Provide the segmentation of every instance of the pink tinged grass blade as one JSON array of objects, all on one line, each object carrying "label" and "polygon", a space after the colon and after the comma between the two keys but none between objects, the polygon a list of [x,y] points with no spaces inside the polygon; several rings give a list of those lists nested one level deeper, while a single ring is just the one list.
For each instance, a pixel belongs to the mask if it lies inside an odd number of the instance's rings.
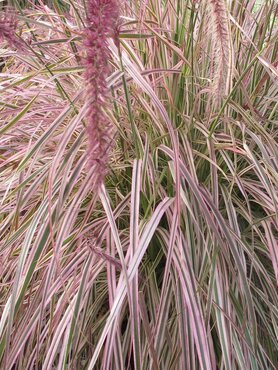
[{"label": "pink tinged grass blade", "polygon": [[[18,340],[12,351],[8,362],[12,365],[13,363],[19,355],[21,350],[25,344],[32,332],[34,325],[38,322],[41,309],[41,306],[37,306],[39,307],[32,313],[32,316],[27,326],[23,324],[22,332],[19,330],[16,336],[18,336]],[[43,308],[45,309],[50,302],[52,298],[56,291],[58,291],[61,286],[61,280],[59,276],[51,286],[49,290],[49,295],[48,295]],[[75,269],[75,263],[81,263],[85,259],[86,255],[80,253],[77,257],[73,259],[66,269],[65,276],[70,276]]]},{"label": "pink tinged grass blade", "polygon": [[45,215],[45,212],[47,207],[47,203],[43,203],[40,207],[35,218],[34,218],[32,223],[26,235],[21,251],[17,267],[16,274],[13,285],[13,291],[12,289],[10,308],[8,319],[6,335],[6,350],[5,355],[8,356],[10,339],[14,317],[14,315],[16,308],[16,303],[18,296],[18,292],[22,287],[25,277],[23,281],[21,280],[26,259],[27,259],[28,253],[36,230],[39,223]]},{"label": "pink tinged grass blade", "polygon": [[83,271],[77,295],[74,309],[72,313],[72,317],[70,326],[66,337],[65,338],[66,340],[64,348],[64,353],[63,357],[61,356],[63,359],[63,364],[62,369],[67,369],[67,365],[69,361],[70,348],[71,349],[73,344],[74,336],[77,326],[78,319],[80,315],[80,311],[82,306],[82,302],[84,298],[85,288],[87,284],[89,277],[89,270],[91,266],[92,262],[92,256],[89,256]]},{"label": "pink tinged grass blade", "polygon": [[[141,176],[142,177],[142,160],[134,160],[132,181],[131,198],[130,221],[130,259],[132,259],[138,248],[139,244],[139,226],[140,204]],[[141,356],[140,333],[139,308],[138,287],[138,274],[136,273],[134,277],[130,282],[131,292],[131,321],[133,348],[134,357],[135,369],[141,369]]]},{"label": "pink tinged grass blade", "polygon": [[69,145],[69,141],[71,137],[80,124],[85,115],[85,109],[83,106],[71,122],[67,124],[67,130],[63,136],[61,141],[59,144],[58,148],[57,148],[53,159],[52,159],[50,168],[49,173],[49,182],[50,180],[49,193],[52,188],[52,185],[54,182],[55,177],[57,169],[58,169],[62,162],[63,156],[64,156],[67,145]]},{"label": "pink tinged grass blade", "polygon": [[277,285],[278,283],[278,240],[275,236],[272,229],[272,224],[271,222],[266,220],[262,222],[262,226],[264,227],[267,244],[269,251],[272,263],[273,269],[275,274]]},{"label": "pink tinged grass blade", "polygon": [[[155,92],[152,88],[143,77],[140,72],[136,67],[130,60],[124,51],[122,54],[122,59],[125,67],[128,72],[133,79],[140,87],[151,99],[152,104],[155,106],[165,123],[168,130],[169,134],[172,144],[173,149],[176,179],[175,187],[176,195],[175,200],[177,204],[178,213],[180,213],[180,171],[178,163],[180,154],[179,153],[179,143],[177,138],[177,134],[174,129],[173,125],[169,117],[165,108]],[[110,47],[116,59],[119,59],[115,46],[110,42]]]},{"label": "pink tinged grass blade", "polygon": [[[85,259],[85,269],[80,278],[80,285],[76,284],[69,284],[66,289],[63,290],[63,295],[59,299],[55,307],[54,317],[56,314],[60,316],[59,311],[63,310],[67,306],[65,313],[61,317],[55,330],[48,346],[42,368],[47,370],[52,368],[54,360],[57,356],[64,358],[63,354],[67,346],[61,347],[61,343],[68,343],[62,339],[65,335],[67,338],[70,333],[69,331],[72,327],[70,323],[71,321],[77,318],[72,316],[76,313],[75,309],[79,304],[79,313],[83,306],[84,302],[86,301],[86,294],[91,288],[96,278],[104,267],[102,262],[94,264],[92,270],[92,261],[90,255],[89,258]],[[64,284],[60,276],[58,279],[60,286],[64,288]],[[80,289],[83,290],[83,296],[85,299],[81,299],[80,294]],[[85,288],[81,283],[86,283]],[[88,273],[92,273],[90,277],[88,277]]]},{"label": "pink tinged grass blade", "polygon": [[115,220],[110,204],[109,198],[104,185],[102,184],[99,192],[99,196],[101,200],[103,206],[106,213],[107,219],[108,220],[111,231],[117,250],[122,265],[122,269],[125,281],[127,288],[127,292],[130,302],[130,291],[128,279],[128,275],[127,268],[124,255],[123,253],[123,249],[116,224]]},{"label": "pink tinged grass blade", "polygon": [[[160,221],[163,215],[169,206],[173,203],[173,199],[165,198],[157,207],[150,220],[145,226],[140,239],[138,248],[135,254],[129,264],[128,273],[128,280],[133,279],[133,278],[138,270],[139,265],[144,255]],[[126,285],[123,281],[117,288],[117,293],[115,297],[114,302],[102,333],[100,337],[91,360],[88,367],[88,370],[93,370],[97,360],[106,337],[112,326],[114,321],[120,313],[122,305],[126,295]]]},{"label": "pink tinged grass blade", "polygon": [[38,95],[37,95],[33,98],[32,98],[30,102],[23,108],[19,114],[8,123],[1,129],[0,130],[0,135],[2,135],[5,133],[15,125],[28,111],[32,106],[36,99]]},{"label": "pink tinged grass blade", "polygon": [[150,354],[150,358],[152,359],[152,365],[154,370],[158,370],[159,368],[158,362],[158,358],[157,354],[155,350],[152,331],[149,322],[146,304],[144,298],[143,293],[139,291],[139,302],[140,314],[147,339],[147,342]]},{"label": "pink tinged grass blade", "polygon": [[[192,178],[190,174],[182,162],[180,162],[181,173],[187,181],[201,208],[208,225],[210,226],[219,244],[223,249],[223,251],[227,250],[226,242],[230,248],[238,269],[241,283],[245,294],[248,305],[248,311],[250,316],[253,333],[252,337],[254,346],[256,345],[257,339],[256,319],[255,312],[249,285],[240,256],[239,256],[236,243],[234,239],[234,235],[228,227],[220,212],[215,207],[212,200],[204,189],[199,186]],[[171,149],[170,149],[161,144],[160,148],[173,159],[174,154]],[[225,237],[224,241],[219,229]],[[215,224],[216,220],[218,225]]]},{"label": "pink tinged grass blade", "polygon": [[278,195],[274,188],[273,189],[273,185],[269,179],[265,170],[256,157],[252,152],[246,143],[245,141],[243,144],[244,149],[245,149],[248,156],[254,164],[257,175],[265,186],[268,191],[268,194],[271,196],[274,209],[275,209],[276,214],[278,214]]},{"label": "pink tinged grass blade", "polygon": [[181,347],[180,365],[180,369],[189,368],[189,358],[188,354],[186,350],[187,349],[189,348],[188,339],[188,330],[187,330],[185,310],[186,305],[184,300],[183,299],[183,295],[182,293],[180,281],[177,282],[176,291],[177,298],[176,303],[176,308],[179,315],[178,319],[180,343]]},{"label": "pink tinged grass blade", "polygon": [[[132,304],[131,295],[131,291],[128,278],[128,274],[126,264],[125,258],[123,253],[123,249],[117,228],[115,220],[110,204],[109,198],[105,188],[103,184],[102,184],[99,191],[99,196],[105,211],[110,228],[113,239],[115,243],[116,247],[121,263],[122,270],[125,283],[127,290],[128,300],[130,305]],[[116,323],[114,322],[112,325],[112,330],[108,334],[108,338],[111,345],[107,355],[106,362],[110,358],[111,354],[110,350],[112,346],[116,346],[117,349],[117,344],[115,341],[115,335],[117,331]],[[117,337],[116,340],[117,342]]]},{"label": "pink tinged grass blade", "polygon": [[233,336],[232,340],[233,344],[233,350],[235,354],[235,357],[240,369],[244,369],[247,368],[246,360],[245,355],[243,352],[241,343],[240,343],[236,334],[236,333],[233,332]]},{"label": "pink tinged grass blade", "polygon": [[[68,306],[59,323],[55,329],[55,333],[54,334],[52,339],[51,337],[51,343],[46,353],[46,355],[45,359],[43,363],[42,370],[48,370],[52,369],[52,365],[56,356],[57,356],[57,352],[58,350],[61,345],[62,337],[66,334],[69,327],[70,319],[73,309],[77,297],[75,295],[75,299],[70,302],[72,303]],[[60,299],[66,299],[66,294],[64,293]]]},{"label": "pink tinged grass blade", "polygon": [[[154,335],[155,347],[158,359],[163,359],[163,350],[166,344],[171,348],[172,346],[168,339],[168,324],[169,326],[168,320],[170,307],[172,300],[172,296],[173,292],[172,291],[170,282],[168,281],[162,296],[160,293],[160,299],[157,317],[155,321],[156,321],[154,331]],[[160,362],[161,366],[166,366],[164,365]]]},{"label": "pink tinged grass blade", "polygon": [[177,231],[179,219],[179,216],[177,211],[177,207],[175,205],[171,220],[171,225],[170,238],[168,246],[167,255],[166,266],[165,266],[163,282],[161,292],[161,296],[157,318],[156,328],[160,328],[156,336],[156,349],[159,356],[162,344],[162,340],[164,339],[166,326],[165,327],[166,321],[165,319],[168,315],[169,303],[165,297],[167,297],[167,292],[170,292],[170,270],[172,263],[173,252],[175,244],[175,240],[178,234]]},{"label": "pink tinged grass blade", "polygon": [[[56,243],[59,246],[63,245],[63,243],[67,236],[70,235],[70,231],[72,230],[74,223],[78,215],[78,212],[80,208],[80,200],[85,198],[89,194],[91,190],[91,181],[90,181],[92,174],[93,168],[87,175],[84,179],[75,196],[72,200],[70,204],[66,209],[62,223],[57,236]],[[82,161],[76,170],[79,172],[81,172],[85,165],[84,161],[85,155],[84,153]],[[94,201],[96,201],[96,196],[94,193]],[[74,178],[75,173],[73,173]]]},{"label": "pink tinged grass blade", "polygon": [[[19,165],[16,171],[20,171],[27,166],[28,160],[32,157],[34,153],[41,150],[43,146],[51,136],[54,132],[64,121],[67,117],[74,109],[71,105],[67,105],[63,111],[60,114],[54,121],[50,128],[44,133],[36,143],[33,148],[29,151]],[[72,100],[73,103],[78,99],[81,93],[78,93],[76,97]]]},{"label": "pink tinged grass blade", "polygon": [[232,353],[230,328],[223,312],[227,312],[225,308],[227,306],[224,301],[225,301],[225,295],[227,295],[227,282],[221,280],[225,279],[225,273],[221,274],[219,267],[217,265],[215,273],[214,294],[214,298],[215,302],[221,309],[216,308],[216,317],[217,327],[219,335],[221,345],[222,353],[222,357],[223,357],[222,361],[225,365],[225,368],[230,369],[232,368],[231,357]]},{"label": "pink tinged grass blade", "polygon": [[[198,356],[199,362],[201,369],[216,369],[215,360],[212,352],[211,354],[208,336],[205,327],[205,323],[200,304],[199,299],[196,293],[197,289],[194,273],[190,264],[190,261],[187,255],[187,249],[184,238],[180,237],[177,241],[178,245],[174,250],[173,262],[179,276],[181,287],[182,296],[185,301],[188,312],[190,324],[190,330],[193,334],[194,341]],[[170,236],[163,234],[165,242],[168,246]],[[171,220],[173,216],[170,209],[166,210],[169,215],[169,220]],[[181,330],[186,330],[186,328],[181,328]],[[195,358],[193,354],[191,358]]]},{"label": "pink tinged grass blade", "polygon": [[[196,292],[196,285],[191,272],[187,261],[183,256],[176,253],[174,259],[174,263],[178,273],[180,279],[182,292],[188,311],[190,322],[190,326],[193,333],[194,341],[196,348],[198,356],[200,366],[202,370],[207,370],[216,369],[214,362],[211,357],[210,353],[209,346],[204,320]],[[183,250],[182,246],[180,246],[179,250]]]},{"label": "pink tinged grass blade", "polygon": [[[108,333],[108,335],[105,346],[103,350],[102,361],[101,365],[103,370],[109,368],[112,355],[114,355],[115,365],[116,369],[122,369],[124,361],[123,360],[123,351],[121,339],[121,333],[120,329],[119,320],[115,320],[113,329]],[[107,267],[107,283],[109,299],[109,307],[112,307],[116,291],[117,278],[115,265],[109,263],[106,263]],[[106,233],[107,253],[115,259],[115,244],[112,235],[111,230],[108,230]],[[116,218],[117,211],[114,211],[114,217]]]},{"label": "pink tinged grass blade", "polygon": [[[32,241],[34,235],[36,230],[39,223],[43,218],[47,216],[44,212],[47,212],[48,204],[48,200],[47,197],[41,205],[38,211],[36,216],[33,220],[27,233],[25,239],[21,252],[17,269],[11,297],[10,310],[8,318],[8,322],[6,335],[8,340],[10,336],[14,314],[16,312],[16,308],[20,303],[23,294],[32,275],[34,268],[35,264],[28,264],[28,269],[23,280],[22,277],[23,271],[27,257]],[[76,208],[75,202],[72,203],[69,208],[69,214],[72,216],[67,218],[66,223],[67,227],[62,227],[60,235],[59,236],[62,244],[64,239],[63,235],[64,236],[71,224],[72,223],[68,222],[76,216],[76,211],[72,213],[72,208]],[[88,193],[90,187],[88,182],[85,181],[78,192],[82,198],[83,193]],[[37,237],[42,239],[42,241],[47,242],[43,234],[43,233]],[[32,260],[37,261],[37,253],[35,253]],[[53,190],[53,196],[57,190],[57,184]],[[60,244],[58,237],[57,244]],[[35,252],[42,250],[42,247]],[[33,257],[30,254],[29,259]],[[80,171],[83,168],[79,168]],[[8,351],[6,348],[6,354]],[[79,198],[77,197],[75,201]]]}]

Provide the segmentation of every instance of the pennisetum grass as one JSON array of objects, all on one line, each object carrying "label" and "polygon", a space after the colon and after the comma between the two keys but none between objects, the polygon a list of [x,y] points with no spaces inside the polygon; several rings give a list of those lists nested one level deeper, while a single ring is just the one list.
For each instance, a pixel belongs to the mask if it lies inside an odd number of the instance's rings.
[{"label": "pennisetum grass", "polygon": [[107,103],[108,95],[107,79],[109,74],[109,64],[110,52],[108,46],[108,37],[113,37],[116,33],[116,29],[118,20],[119,6],[117,0],[87,0],[87,27],[84,33],[85,37],[84,45],[86,50],[85,69],[85,79],[88,109],[87,116],[87,131],[89,146],[88,151],[89,165],[95,168],[94,173],[96,183],[98,184],[102,182],[107,166],[109,151],[112,140],[112,126],[109,119],[104,112],[104,108]]},{"label": "pennisetum grass", "polygon": [[[0,241],[0,369],[141,369],[205,370],[228,369],[268,370],[277,368],[278,278],[278,192],[277,95],[278,9],[276,0],[184,1],[111,1],[56,0],[52,1],[16,1],[13,22],[0,23]],[[28,53],[18,52],[12,40],[28,40]],[[113,40],[117,18],[122,20],[116,44]]]},{"label": "pennisetum grass", "polygon": [[203,2],[206,7],[206,27],[209,38],[205,41],[211,43],[211,49],[209,54],[211,70],[212,70],[212,80],[211,91],[214,102],[218,108],[222,99],[229,91],[231,68],[232,68],[231,59],[231,37],[230,33],[229,20],[226,9],[227,5],[225,0],[211,0]]},{"label": "pennisetum grass", "polygon": [[15,16],[15,11],[13,8],[9,8],[4,11],[1,11],[0,20],[0,41],[6,41],[9,45],[9,47],[13,47],[18,49],[19,50],[23,49],[23,45],[24,45],[21,39],[17,36],[16,32],[17,26],[17,22]]}]

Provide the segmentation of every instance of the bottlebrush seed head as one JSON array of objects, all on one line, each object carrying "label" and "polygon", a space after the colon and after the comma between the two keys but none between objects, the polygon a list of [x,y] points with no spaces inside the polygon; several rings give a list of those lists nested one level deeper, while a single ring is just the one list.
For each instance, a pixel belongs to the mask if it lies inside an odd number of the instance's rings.
[{"label": "bottlebrush seed head", "polygon": [[1,15],[0,20],[0,41],[6,41],[10,44],[9,45],[14,47],[20,50],[23,49],[23,44],[16,34],[17,22],[14,14],[14,10],[10,9],[8,9]]},{"label": "bottlebrush seed head", "polygon": [[85,68],[85,80],[87,84],[87,105],[88,103],[87,118],[88,151],[89,165],[95,167],[94,172],[98,184],[102,181],[106,171],[110,146],[112,141],[112,126],[104,111],[108,104],[109,93],[106,81],[109,73],[109,67],[108,62],[110,57],[110,53],[108,45],[108,37],[114,37],[118,18],[118,2],[114,0],[88,0],[87,5],[87,28],[85,31],[85,36],[84,45],[86,49]]},{"label": "bottlebrush seed head", "polygon": [[217,107],[219,105],[227,90],[229,81],[229,73],[231,69],[230,60],[231,52],[229,40],[229,21],[226,9],[226,0],[209,0],[203,1],[207,8],[207,20],[209,32],[207,32],[211,35],[212,45],[212,54],[211,58],[212,62],[213,82],[211,91]]}]

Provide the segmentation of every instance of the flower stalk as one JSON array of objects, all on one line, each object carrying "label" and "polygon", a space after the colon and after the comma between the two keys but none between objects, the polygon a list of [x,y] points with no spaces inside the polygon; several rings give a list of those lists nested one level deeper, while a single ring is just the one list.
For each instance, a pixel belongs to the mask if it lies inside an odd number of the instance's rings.
[{"label": "flower stalk", "polygon": [[116,28],[118,16],[118,4],[117,0],[89,0],[87,3],[87,22],[88,26],[86,30],[84,43],[86,51],[85,67],[86,65],[85,75],[87,99],[88,106],[87,117],[88,155],[90,167],[94,166],[94,174],[96,182],[100,184],[103,180],[107,167],[109,151],[112,141],[112,126],[110,121],[105,112],[109,99],[109,92],[106,80],[109,73],[109,67],[110,51],[108,45],[108,37],[114,37]]},{"label": "flower stalk", "polygon": [[16,34],[17,22],[15,16],[14,10],[10,8],[1,14],[0,19],[0,41],[7,41],[9,45],[10,46],[14,47],[19,50],[23,49],[23,44],[19,37]]}]

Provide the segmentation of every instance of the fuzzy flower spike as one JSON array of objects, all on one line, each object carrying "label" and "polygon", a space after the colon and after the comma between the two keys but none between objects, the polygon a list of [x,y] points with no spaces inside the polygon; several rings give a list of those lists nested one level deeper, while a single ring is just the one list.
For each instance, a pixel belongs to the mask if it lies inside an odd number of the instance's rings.
[{"label": "fuzzy flower spike", "polygon": [[105,114],[103,109],[108,105],[109,93],[106,81],[109,73],[109,68],[108,61],[110,57],[110,52],[108,46],[108,37],[114,37],[118,18],[118,0],[88,0],[87,5],[88,13],[87,18],[88,26],[86,30],[85,39],[86,56],[85,63],[86,67],[85,74],[85,79],[87,86],[87,101],[88,105],[87,118],[88,151],[89,165],[95,167],[94,173],[96,181],[98,185],[102,182],[106,171],[110,146],[112,141],[112,127],[111,123]]},{"label": "fuzzy flower spike", "polygon": [[0,41],[6,41],[8,42],[10,46],[17,48],[19,50],[23,49],[23,45],[22,41],[18,38],[16,34],[17,22],[15,17],[15,13],[14,9],[10,8],[8,8],[0,17]]}]

